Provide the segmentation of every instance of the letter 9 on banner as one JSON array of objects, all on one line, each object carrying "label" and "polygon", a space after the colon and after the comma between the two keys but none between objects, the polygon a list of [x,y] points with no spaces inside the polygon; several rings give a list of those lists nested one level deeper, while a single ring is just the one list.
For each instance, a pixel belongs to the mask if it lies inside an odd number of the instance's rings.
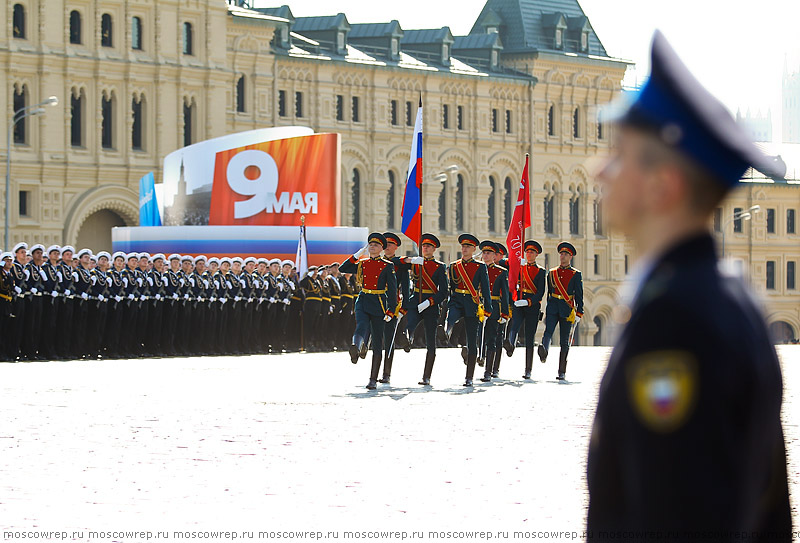
[{"label": "letter 9 on banner", "polygon": [[280,226],[299,225],[301,216],[305,216],[306,224],[310,226],[340,226],[340,192],[339,134],[317,134],[307,136],[277,140],[221,151],[216,154],[209,220],[209,225],[275,225]]}]

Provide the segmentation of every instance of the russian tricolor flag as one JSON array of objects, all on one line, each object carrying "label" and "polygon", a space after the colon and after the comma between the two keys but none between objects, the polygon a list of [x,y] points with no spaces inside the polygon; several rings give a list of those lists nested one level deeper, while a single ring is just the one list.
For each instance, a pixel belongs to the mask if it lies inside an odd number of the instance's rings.
[{"label": "russian tricolor flag", "polygon": [[422,216],[422,124],[423,115],[421,97],[416,118],[409,165],[402,211],[401,216],[401,232],[419,246],[422,230],[421,220]]}]

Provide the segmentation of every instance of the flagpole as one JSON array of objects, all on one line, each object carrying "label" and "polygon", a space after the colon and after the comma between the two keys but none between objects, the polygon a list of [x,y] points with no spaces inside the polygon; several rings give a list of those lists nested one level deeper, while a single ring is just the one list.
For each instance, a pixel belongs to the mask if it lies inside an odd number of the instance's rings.
[{"label": "flagpole", "polygon": [[[424,199],[423,196],[423,186],[422,188],[423,181],[422,162],[424,162],[424,157],[420,164],[419,170],[417,173],[419,181],[420,215],[420,229],[418,243],[418,249],[420,256],[422,256],[421,249],[421,240],[424,227],[423,214]],[[422,109],[422,100],[420,92],[419,101],[419,108]],[[422,140],[424,137],[424,129],[421,135]],[[424,155],[424,146],[422,146],[423,153]],[[424,123],[424,113],[423,115],[423,125]],[[420,296],[421,294],[421,287],[420,289]],[[422,141],[419,142],[422,145]]]}]

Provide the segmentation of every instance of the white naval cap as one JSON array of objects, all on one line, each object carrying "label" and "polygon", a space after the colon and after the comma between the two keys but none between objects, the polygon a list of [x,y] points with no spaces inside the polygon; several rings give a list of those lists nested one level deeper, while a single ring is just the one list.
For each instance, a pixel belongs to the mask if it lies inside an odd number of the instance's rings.
[{"label": "white naval cap", "polygon": [[281,262],[282,266],[285,265],[289,265],[292,267],[294,267],[294,262],[290,260],[284,260]]},{"label": "white naval cap", "polygon": [[111,260],[111,258],[110,254],[106,251],[101,251],[96,255],[98,259],[102,257],[104,257],[110,260]]},{"label": "white naval cap", "polygon": [[46,253],[49,255],[51,252],[56,251],[60,252],[61,251],[61,247],[58,245],[52,245],[46,249]]},{"label": "white naval cap", "polygon": [[8,258],[13,258],[13,254],[10,252],[2,252],[0,255],[0,260],[4,260]]},{"label": "white naval cap", "polygon": [[165,255],[161,253],[157,253],[152,256],[151,260],[154,262],[158,260],[163,260],[165,259]]},{"label": "white naval cap", "polygon": [[245,265],[251,262],[254,263],[258,262],[257,261],[255,257],[248,257],[244,259],[244,263]]},{"label": "white naval cap", "polygon": [[180,262],[186,262],[186,261],[190,262],[194,262],[194,257],[190,255],[183,255],[180,260],[182,261]]},{"label": "white naval cap", "polygon": [[225,263],[232,264],[232,259],[228,257],[222,257],[220,260],[220,264]]},{"label": "white naval cap", "polygon": [[180,260],[181,256],[181,255],[174,253],[169,255],[168,260],[172,261],[173,260]]},{"label": "white naval cap", "polygon": [[126,255],[126,259],[129,259],[134,258],[138,259],[139,257],[138,253],[134,252],[130,253],[127,253]]},{"label": "white naval cap", "polygon": [[264,258],[265,257],[261,257],[257,259],[257,263],[260,264],[265,263],[263,264],[267,264],[269,263],[268,259]]},{"label": "white naval cap", "polygon": [[208,260],[206,256],[204,255],[199,255],[193,259],[193,261],[195,264],[200,261],[206,262]]},{"label": "white naval cap", "polygon": [[75,253],[75,251],[74,247],[70,245],[65,245],[67,246],[63,246],[61,250],[62,254],[68,252]]},{"label": "white naval cap", "polygon": [[97,262],[97,256],[92,254],[90,254],[90,260],[96,262]]},{"label": "white naval cap", "polygon": [[243,263],[243,259],[240,257],[233,257],[231,260],[232,263],[237,263],[241,264]]},{"label": "white naval cap", "polygon": [[213,263],[219,264],[220,262],[219,258],[215,257],[211,257],[207,262],[209,265]]},{"label": "white naval cap", "polygon": [[34,244],[29,250],[29,251],[32,255],[33,251],[40,250],[44,252],[45,248],[42,244]]},{"label": "white naval cap", "polygon": [[127,254],[121,251],[115,251],[112,256],[112,260],[116,260],[118,257],[121,258],[125,259],[126,255]]},{"label": "white naval cap", "polygon": [[151,257],[151,255],[149,253],[145,252],[139,252],[138,255],[139,259],[148,259],[148,261]]},{"label": "white naval cap", "polygon": [[91,250],[87,248],[82,248],[77,254],[77,258],[79,259],[85,254],[89,255],[90,257],[92,256],[92,252]]},{"label": "white naval cap", "polygon": [[278,258],[274,258],[270,260],[269,261],[269,265],[276,264],[280,264],[281,262],[282,261]]},{"label": "white naval cap", "polygon": [[28,244],[24,242],[18,242],[13,248],[12,252],[15,253],[20,250],[22,249],[27,250],[28,248]]}]

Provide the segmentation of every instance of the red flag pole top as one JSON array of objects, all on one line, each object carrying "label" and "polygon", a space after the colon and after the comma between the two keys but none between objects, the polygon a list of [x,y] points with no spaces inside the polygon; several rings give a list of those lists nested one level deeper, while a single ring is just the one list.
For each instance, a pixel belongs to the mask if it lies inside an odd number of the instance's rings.
[{"label": "red flag pole top", "polygon": [[522,175],[518,197],[510,224],[506,242],[509,253],[509,287],[513,300],[517,300],[517,287],[523,252],[525,229],[531,226],[530,205],[529,160],[529,153],[525,154],[525,163]]}]

